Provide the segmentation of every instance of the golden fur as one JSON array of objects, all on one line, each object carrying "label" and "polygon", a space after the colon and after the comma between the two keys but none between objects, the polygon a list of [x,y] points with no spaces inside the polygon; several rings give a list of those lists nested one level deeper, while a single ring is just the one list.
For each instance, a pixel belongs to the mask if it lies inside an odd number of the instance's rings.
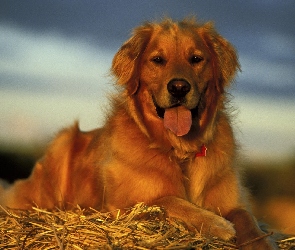
[{"label": "golden fur", "polygon": [[[83,207],[93,207],[106,211],[128,208],[139,202],[164,206],[169,215],[183,220],[188,226],[197,230],[208,236],[216,236],[227,240],[237,235],[237,245],[263,235],[247,208],[247,195],[240,182],[239,171],[235,164],[236,145],[225,104],[226,100],[225,88],[229,86],[239,68],[237,56],[233,47],[215,31],[211,23],[201,25],[192,20],[185,20],[177,23],[167,19],[160,23],[147,23],[135,29],[133,35],[119,50],[113,59],[112,70],[118,84],[122,86],[122,92],[113,99],[112,108],[104,127],[90,132],[81,132],[77,125],[61,132],[49,147],[45,155],[36,165],[30,177],[25,180],[19,180],[9,189],[2,193],[0,203],[10,207],[30,209],[33,204],[46,208],[60,207],[69,208],[73,205],[78,204]],[[273,249],[265,238],[247,246],[245,249]],[[160,117],[171,108],[177,109],[179,121],[175,122],[172,118]],[[207,147],[207,156],[196,157],[196,153],[200,152],[203,144]],[[171,128],[165,122],[170,123],[177,128]],[[190,130],[184,133],[182,126]]]}]

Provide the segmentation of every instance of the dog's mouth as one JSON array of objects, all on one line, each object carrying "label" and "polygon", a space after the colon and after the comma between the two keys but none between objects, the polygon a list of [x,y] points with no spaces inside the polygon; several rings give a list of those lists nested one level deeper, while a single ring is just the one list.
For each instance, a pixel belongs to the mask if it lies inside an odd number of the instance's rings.
[{"label": "dog's mouth", "polygon": [[[154,100],[154,106],[155,106],[158,117],[163,119],[164,118],[165,110],[167,109],[161,108]],[[194,107],[196,108],[190,109],[192,116],[193,119],[198,116],[198,106]],[[171,108],[177,107],[182,105],[181,104],[177,104],[170,107]]]},{"label": "dog's mouth", "polygon": [[164,127],[168,129],[178,136],[183,136],[187,134],[190,130],[192,125],[192,119],[196,117],[198,114],[198,106],[192,109],[189,109],[180,103],[175,104],[166,109],[159,106],[155,100],[155,98],[153,98],[154,105],[158,116],[164,120]]}]

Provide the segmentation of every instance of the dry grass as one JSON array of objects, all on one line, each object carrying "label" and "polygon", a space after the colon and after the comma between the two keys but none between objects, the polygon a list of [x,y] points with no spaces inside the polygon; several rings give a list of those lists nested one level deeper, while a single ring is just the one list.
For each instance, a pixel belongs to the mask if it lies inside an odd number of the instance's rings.
[{"label": "dry grass", "polygon": [[[0,249],[55,249],[66,250],[73,249],[77,250],[84,249],[186,249],[235,249],[235,245],[231,242],[224,242],[217,239],[207,239],[198,234],[192,233],[180,222],[174,219],[165,216],[165,212],[162,208],[155,206],[148,207],[141,203],[135,206],[127,213],[120,215],[119,210],[116,218],[111,218],[110,213],[102,213],[93,209],[82,209],[78,207],[70,211],[48,211],[34,207],[32,211],[15,210],[7,209],[0,207]],[[295,237],[280,241],[280,249],[295,249]]]}]

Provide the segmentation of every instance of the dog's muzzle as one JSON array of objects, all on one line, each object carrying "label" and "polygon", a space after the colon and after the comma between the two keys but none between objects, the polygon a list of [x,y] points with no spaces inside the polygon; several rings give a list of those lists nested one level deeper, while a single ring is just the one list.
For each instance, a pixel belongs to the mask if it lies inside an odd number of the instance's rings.
[{"label": "dog's muzzle", "polygon": [[153,97],[154,104],[156,108],[157,113],[159,117],[164,119],[164,127],[169,130],[173,132],[175,135],[180,136],[186,135],[190,131],[192,124],[192,114],[191,110],[185,107],[185,97],[190,90],[191,86],[186,80],[180,79],[172,79],[167,85],[167,89],[170,95],[171,102],[171,106],[165,109],[160,107]]}]

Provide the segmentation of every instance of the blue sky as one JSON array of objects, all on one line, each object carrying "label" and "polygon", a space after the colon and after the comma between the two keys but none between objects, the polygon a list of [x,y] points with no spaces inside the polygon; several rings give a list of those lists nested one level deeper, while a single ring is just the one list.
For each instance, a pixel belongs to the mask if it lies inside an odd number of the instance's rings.
[{"label": "blue sky", "polygon": [[66,0],[1,0],[0,8],[0,144],[5,145],[36,143],[53,134],[60,129],[69,125],[76,119],[80,120],[81,127],[85,130],[92,129],[103,124],[104,113],[107,108],[107,96],[113,89],[112,79],[109,75],[109,70],[114,53],[129,36],[131,29],[146,20],[158,20],[165,15],[179,20],[188,15],[196,15],[199,20],[206,21],[213,20],[218,31],[237,48],[242,68],[231,91],[234,96],[233,105],[237,110],[234,122],[243,153],[248,159],[279,160],[295,152],[295,2],[290,0],[252,0],[246,1],[230,0],[184,1],[170,0],[126,0],[122,1]]}]

